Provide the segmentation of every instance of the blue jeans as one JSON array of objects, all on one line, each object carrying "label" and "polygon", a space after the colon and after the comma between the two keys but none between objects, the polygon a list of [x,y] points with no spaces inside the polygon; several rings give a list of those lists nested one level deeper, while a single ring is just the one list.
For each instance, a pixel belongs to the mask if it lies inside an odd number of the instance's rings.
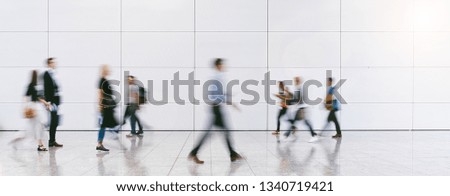
[{"label": "blue jeans", "polygon": [[98,133],[98,142],[102,142],[104,138],[105,134],[106,127],[105,129],[105,127],[104,127],[100,128],[100,129]]}]

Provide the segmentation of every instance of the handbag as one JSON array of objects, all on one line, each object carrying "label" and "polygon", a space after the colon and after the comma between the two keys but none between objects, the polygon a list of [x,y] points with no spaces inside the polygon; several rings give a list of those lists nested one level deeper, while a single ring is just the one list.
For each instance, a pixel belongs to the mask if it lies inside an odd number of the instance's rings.
[{"label": "handbag", "polygon": [[24,117],[28,119],[34,118],[36,116],[36,112],[33,108],[29,107],[25,107],[24,112]]}]

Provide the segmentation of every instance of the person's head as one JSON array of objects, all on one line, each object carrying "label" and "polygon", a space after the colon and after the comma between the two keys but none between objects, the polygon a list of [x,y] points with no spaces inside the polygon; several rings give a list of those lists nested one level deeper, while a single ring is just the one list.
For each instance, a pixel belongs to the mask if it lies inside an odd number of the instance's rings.
[{"label": "person's head", "polygon": [[327,86],[332,86],[333,82],[333,78],[329,77],[328,79],[327,77]]},{"label": "person's head", "polygon": [[37,71],[36,70],[32,70],[31,79],[31,85],[36,86],[37,84]]},{"label": "person's head", "polygon": [[135,77],[131,75],[129,75],[128,78],[128,83],[129,85],[134,84],[134,81]]},{"label": "person's head", "polygon": [[301,83],[301,78],[297,76],[298,77],[294,77],[294,84],[295,86],[299,86]]},{"label": "person's head", "polygon": [[55,69],[56,68],[56,64],[55,59],[54,57],[51,57],[46,60],[46,65],[47,63],[48,68]]},{"label": "person's head", "polygon": [[219,71],[223,71],[223,60],[221,58],[217,58],[216,60],[215,58],[214,65],[215,69]]},{"label": "person's head", "polygon": [[102,64],[101,71],[101,75],[102,77],[106,77],[109,76],[110,72],[110,70],[109,65],[105,64],[103,66]]},{"label": "person's head", "polygon": [[283,91],[285,87],[285,85],[283,81],[279,81],[278,84],[279,89]]}]

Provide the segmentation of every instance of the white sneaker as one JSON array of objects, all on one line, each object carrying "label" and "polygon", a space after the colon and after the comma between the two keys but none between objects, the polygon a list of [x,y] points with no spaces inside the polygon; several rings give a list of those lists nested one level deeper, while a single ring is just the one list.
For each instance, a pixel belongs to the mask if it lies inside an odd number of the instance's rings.
[{"label": "white sneaker", "polygon": [[312,143],[317,142],[319,140],[318,136],[314,136],[307,142]]}]

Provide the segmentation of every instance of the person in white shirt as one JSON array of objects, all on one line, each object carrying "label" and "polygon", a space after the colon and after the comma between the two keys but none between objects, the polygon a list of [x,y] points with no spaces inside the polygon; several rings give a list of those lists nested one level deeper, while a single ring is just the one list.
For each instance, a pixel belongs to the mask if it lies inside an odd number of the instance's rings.
[{"label": "person in white shirt", "polygon": [[200,140],[189,154],[188,158],[198,164],[202,164],[205,162],[197,158],[197,154],[204,142],[206,140],[212,129],[214,125],[215,126],[222,129],[225,135],[226,142],[230,155],[230,160],[233,162],[242,158],[233,148],[230,136],[230,132],[226,124],[222,110],[223,103],[230,103],[230,99],[226,98],[228,96],[224,90],[224,87],[223,60],[219,58],[214,60],[214,67],[216,71],[212,82],[209,86],[208,95],[208,103],[211,107],[212,111],[212,120],[208,128],[206,133],[202,136]]},{"label": "person in white shirt", "polygon": [[289,110],[291,110],[287,113],[292,113],[291,117],[289,120],[290,124],[291,122],[291,127],[284,135],[288,138],[292,132],[296,130],[296,122],[299,121],[303,121],[308,128],[310,132],[312,137],[309,141],[310,142],[315,142],[319,139],[317,135],[314,131],[310,122],[306,117],[305,112],[307,108],[307,104],[304,103],[304,99],[303,96],[305,95],[303,91],[301,78],[299,77],[295,77],[294,80],[295,90],[292,95],[291,98],[293,99],[289,100]]}]

